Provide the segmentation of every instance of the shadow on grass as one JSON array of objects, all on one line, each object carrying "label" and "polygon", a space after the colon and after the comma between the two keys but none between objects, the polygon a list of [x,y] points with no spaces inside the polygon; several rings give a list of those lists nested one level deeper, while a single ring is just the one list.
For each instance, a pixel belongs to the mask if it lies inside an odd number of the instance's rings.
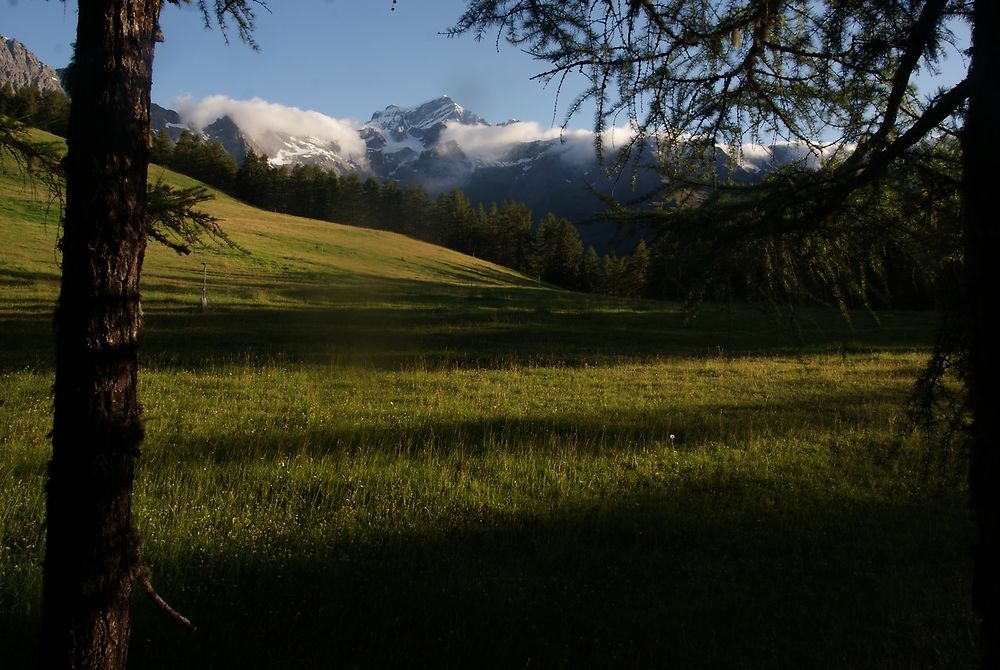
[{"label": "shadow on grass", "polygon": [[527,289],[466,289],[443,293],[416,282],[397,282],[374,302],[359,305],[360,300],[310,309],[253,309],[198,313],[176,311],[150,314],[143,344],[145,355],[155,364],[159,357],[171,357],[178,364],[197,364],[207,358],[238,358],[242,355],[285,356],[291,361],[352,363],[380,367],[406,367],[418,360],[423,364],[481,368],[513,364],[578,364],[621,359],[646,360],[660,356],[771,353],[927,348],[934,317],[926,313],[900,313],[887,316],[880,327],[864,316],[852,330],[838,315],[818,310],[809,313],[796,330],[750,307],[742,308],[737,315],[709,307],[690,323],[676,307],[655,303],[625,303],[623,307],[609,300]]},{"label": "shadow on grass", "polygon": [[52,273],[0,267],[0,289],[32,287],[38,285],[44,285],[48,283],[55,283]]},{"label": "shadow on grass", "polygon": [[[156,423],[145,449],[146,458],[193,462],[238,463],[257,458],[276,460],[297,455],[315,457],[352,455],[360,452],[394,456],[476,457],[485,454],[507,453],[560,456],[568,454],[609,455],[634,449],[639,445],[667,445],[681,449],[717,444],[740,450],[749,444],[836,435],[846,427],[864,425],[871,420],[873,398],[863,392],[825,392],[820,399],[806,397],[771,400],[761,404],[716,401],[678,411],[618,409],[603,413],[586,410],[525,416],[488,416],[459,419],[440,415],[410,419],[406,414],[382,417],[380,425],[370,422],[319,426],[297,423],[296,417],[249,423],[238,417],[223,422],[231,426],[230,431],[216,435],[192,434],[182,422],[172,424],[150,415]],[[859,447],[857,435],[850,434],[851,447],[844,452],[845,464],[856,461],[860,450],[875,458],[895,454],[893,442],[873,436],[869,444]],[[835,457],[841,447],[831,442],[829,457]],[[885,398],[886,408],[895,407],[892,398]]]},{"label": "shadow on grass", "polygon": [[[374,510],[375,529],[359,529],[356,535],[301,526],[254,542],[240,537],[213,539],[198,547],[157,546],[157,537],[146,538],[145,550],[159,591],[200,627],[194,635],[184,632],[138,594],[130,661],[133,668],[388,668],[509,668],[513,667],[682,668],[949,668],[976,667],[968,553],[973,534],[964,495],[943,489],[900,492],[897,498],[793,475],[790,481],[733,471],[725,480],[702,473],[660,481],[616,498],[583,497],[550,504],[549,512],[493,512],[486,504],[431,514],[418,532],[377,516],[392,513],[391,506]],[[639,425],[655,432],[666,428],[669,418],[635,412],[612,418],[573,416],[509,422],[441,421],[425,427],[444,444],[477,444],[506,429],[510,437],[555,436],[554,443],[572,442],[574,433],[604,433],[609,444],[629,441]],[[276,433],[259,438],[256,448],[277,460],[292,440],[307,442],[317,455],[347,449],[352,438],[367,445],[398,444],[400,432],[367,430],[364,435],[338,431]],[[38,613],[0,611],[0,637],[8,667],[27,667]],[[248,460],[247,454],[231,436],[228,444],[171,443],[170,460]],[[742,424],[739,415],[720,422],[709,417],[759,409],[715,403],[692,430],[699,440],[724,438],[727,423]],[[806,398],[773,406],[776,414],[820,415]],[[828,398],[834,405],[862,402],[864,395],[842,394]],[[344,491],[326,484],[324,501],[340,500]],[[834,473],[858,459],[856,452],[829,466]]]},{"label": "shadow on grass", "polygon": [[[472,368],[518,365],[576,365],[628,360],[645,361],[664,356],[711,356],[771,353],[784,354],[923,349],[929,345],[934,317],[927,313],[895,313],[884,316],[881,327],[869,322],[851,329],[833,313],[815,313],[796,330],[748,307],[733,315],[710,307],[691,323],[674,307],[636,302],[617,310],[611,302],[547,304],[529,290],[499,289],[495,292],[479,288],[455,294],[432,294],[416,299],[410,286],[408,292],[382,294],[374,304],[345,303],[292,309],[277,307],[229,307],[200,312],[193,307],[147,308],[140,350],[143,367],[201,367],[208,363],[220,364],[273,360],[396,369],[417,365]],[[50,304],[0,316],[4,344],[0,351],[0,371],[20,370],[28,362],[51,367],[53,334]]]},{"label": "shadow on grass", "polygon": [[[135,668],[551,668],[976,668],[968,550],[974,532],[962,495],[917,493],[891,500],[812,489],[777,490],[773,484],[747,479],[739,492],[690,482],[615,499],[591,499],[562,504],[546,514],[490,513],[472,508],[422,532],[369,532],[363,539],[312,532],[267,538],[256,544],[237,541],[215,543],[213,551],[157,547],[155,536],[145,542],[158,590],[199,626],[189,634],[137,594],[129,665]],[[5,667],[29,667],[38,611],[0,615]]]},{"label": "shadow on grass", "polygon": [[0,313],[0,373],[22,370],[27,367],[37,370],[54,370],[54,345],[55,335],[53,327],[53,305],[24,304],[17,314]]},{"label": "shadow on grass", "polygon": [[562,508],[547,517],[516,516],[482,519],[432,534],[383,538],[376,547],[333,538],[321,546],[274,545],[256,554],[182,555],[174,565],[159,565],[159,588],[200,627],[193,635],[181,629],[139,599],[130,664],[137,668],[218,667],[267,668],[689,667],[750,668],[852,667],[891,668],[971,667],[975,664],[966,549],[972,533],[958,500],[919,499],[880,504],[818,495],[800,495],[777,508],[749,498],[722,498],[716,492],[680,491]]}]

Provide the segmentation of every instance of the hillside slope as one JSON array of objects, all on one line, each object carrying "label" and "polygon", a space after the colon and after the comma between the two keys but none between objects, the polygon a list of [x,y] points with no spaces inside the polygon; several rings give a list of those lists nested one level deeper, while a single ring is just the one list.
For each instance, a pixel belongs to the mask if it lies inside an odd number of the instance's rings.
[{"label": "hillside slope", "polygon": [[[305,219],[258,210],[210,188],[215,198],[202,208],[222,220],[223,227],[247,253],[236,253],[207,246],[188,256],[179,256],[151,242],[145,266],[146,286],[170,279],[181,279],[197,269],[200,280],[201,262],[210,262],[214,267],[209,270],[214,277],[238,277],[249,272],[252,277],[234,282],[230,288],[259,283],[265,285],[278,274],[307,275],[316,279],[325,273],[330,279],[350,277],[355,282],[379,278],[470,285],[525,285],[526,279],[513,271],[439,247],[391,233]],[[20,175],[15,166],[5,164],[0,177],[0,214],[3,218],[2,241],[7,251],[18,250],[6,259],[40,274],[58,274],[52,251],[58,220],[58,205]],[[176,186],[196,185],[194,180],[157,166],[150,166],[150,179]]]},{"label": "hillside slope", "polygon": [[[333,349],[370,350],[390,334],[411,340],[416,335],[397,323],[415,309],[439,309],[471,295],[474,301],[492,293],[516,291],[561,293],[542,288],[509,269],[393,233],[315,221],[258,210],[215,191],[215,199],[202,207],[221,220],[221,225],[241,249],[206,246],[185,257],[151,241],[144,264],[143,299],[146,344],[142,350],[154,359],[161,348],[199,351],[198,356],[264,350],[288,352],[284,345],[295,339],[294,356],[310,354],[312,345],[328,354]],[[31,183],[8,161],[0,170],[0,322],[5,332],[5,360],[39,348],[47,359],[53,304],[58,293],[60,204],[45,193],[42,186]],[[197,183],[186,177],[153,165],[149,177],[178,187]],[[198,310],[206,268],[209,309],[201,314]]]},{"label": "hillside slope", "polygon": [[[277,287],[304,282],[316,285],[328,282],[329,293],[319,290],[313,296],[318,300],[334,296],[348,286],[373,288],[381,281],[404,281],[457,286],[526,286],[529,280],[511,270],[452,251],[393,233],[306,219],[255,209],[217,191],[212,191],[216,198],[202,208],[220,219],[225,230],[242,249],[243,253],[208,246],[184,258],[154,244],[147,261],[147,286],[162,287],[186,283],[193,268],[200,279],[201,262],[209,263],[210,281],[238,296],[249,287],[258,298],[262,289],[269,301],[302,300],[303,296],[293,297]],[[194,185],[195,181],[154,165],[150,178],[179,186]]]}]

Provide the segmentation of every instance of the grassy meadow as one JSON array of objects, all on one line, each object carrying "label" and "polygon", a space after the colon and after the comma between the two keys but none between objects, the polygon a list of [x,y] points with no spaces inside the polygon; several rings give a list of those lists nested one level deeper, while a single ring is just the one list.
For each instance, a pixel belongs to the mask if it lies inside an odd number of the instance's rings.
[{"label": "grassy meadow", "polygon": [[[905,403],[932,341],[934,315],[916,312],[857,315],[851,328],[829,310],[804,310],[793,327],[750,308],[707,308],[692,319],[674,305],[579,295],[544,287],[503,268],[399,236],[261,212],[222,196],[208,206],[243,250],[203,249],[186,258],[152,245],[145,260],[141,389],[148,431],[135,486],[135,513],[158,592],[198,626],[193,634],[169,620],[137,593],[130,661],[134,668],[630,667],[863,668],[956,668],[976,666],[969,550],[973,536],[961,455],[942,454],[919,436],[904,437]],[[58,288],[58,210],[7,165],[0,188],[0,667],[29,667],[39,611],[52,360],[51,311]],[[207,264],[209,308],[199,311],[203,264]],[[153,177],[186,184],[187,179],[153,168]]]}]

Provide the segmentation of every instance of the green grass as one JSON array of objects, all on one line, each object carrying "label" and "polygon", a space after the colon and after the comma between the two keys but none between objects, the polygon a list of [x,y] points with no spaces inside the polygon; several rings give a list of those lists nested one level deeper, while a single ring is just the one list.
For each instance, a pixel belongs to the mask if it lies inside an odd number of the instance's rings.
[{"label": "green grass", "polygon": [[[148,431],[136,483],[135,511],[157,589],[199,627],[188,634],[137,595],[131,661],[133,668],[220,667],[973,667],[976,663],[968,549],[973,539],[960,456],[938,453],[918,437],[902,439],[903,407],[931,340],[934,318],[921,312],[857,316],[853,330],[827,310],[805,310],[794,329],[750,308],[709,308],[691,320],[673,305],[582,296],[541,287],[502,268],[397,236],[268,214],[221,197],[210,206],[249,255],[211,249],[186,258],[151,247],[145,267],[142,393]],[[38,618],[51,368],[51,307],[57,290],[56,219],[9,173],[0,177],[0,646],[6,667],[28,666]],[[209,263],[209,311],[198,312],[202,262]]]}]

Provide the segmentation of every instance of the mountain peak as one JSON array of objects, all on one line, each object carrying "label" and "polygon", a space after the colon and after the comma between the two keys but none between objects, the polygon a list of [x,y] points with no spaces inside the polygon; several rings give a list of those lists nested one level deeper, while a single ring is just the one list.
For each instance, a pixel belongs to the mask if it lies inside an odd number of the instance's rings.
[{"label": "mountain peak", "polygon": [[387,133],[399,139],[410,131],[427,131],[449,122],[456,122],[469,125],[487,125],[483,119],[467,110],[445,94],[439,97],[412,107],[402,107],[395,105],[389,105],[383,110],[374,113],[367,125]]},{"label": "mountain peak", "polygon": [[55,90],[62,91],[62,86],[57,71],[43,62],[23,44],[15,39],[0,35],[0,86],[9,83],[14,91],[27,87],[37,87],[40,91]]}]

